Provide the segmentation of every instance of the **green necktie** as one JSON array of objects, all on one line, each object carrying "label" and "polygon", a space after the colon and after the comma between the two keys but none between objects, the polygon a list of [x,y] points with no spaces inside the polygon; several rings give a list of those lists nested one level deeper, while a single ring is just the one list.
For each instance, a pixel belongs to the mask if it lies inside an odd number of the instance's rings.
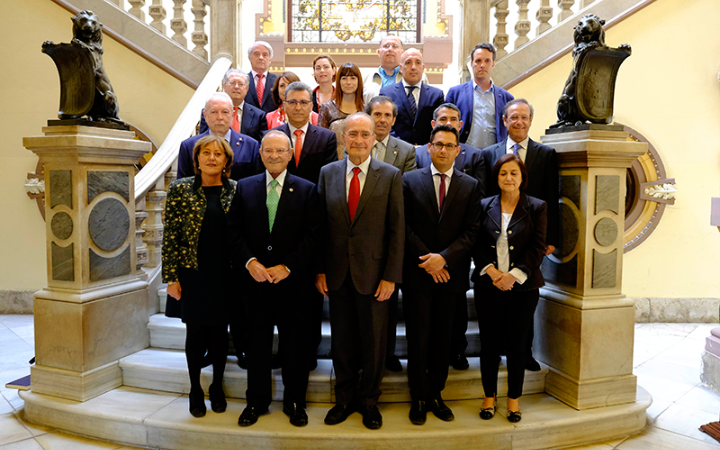
[{"label": "green necktie", "polygon": [[276,214],[279,201],[279,196],[276,189],[279,184],[277,180],[273,179],[270,183],[271,188],[267,195],[266,203],[268,211],[269,227],[270,232],[272,232]]}]

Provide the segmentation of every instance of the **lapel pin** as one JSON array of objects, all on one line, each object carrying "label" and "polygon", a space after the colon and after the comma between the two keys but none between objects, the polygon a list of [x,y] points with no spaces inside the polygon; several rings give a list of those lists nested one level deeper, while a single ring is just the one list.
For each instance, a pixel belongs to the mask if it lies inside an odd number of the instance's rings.
[{"label": "lapel pin", "polygon": [[397,151],[396,152],[395,150],[394,155],[397,155]]},{"label": "lapel pin", "polygon": [[293,188],[289,188],[289,192],[293,192]]}]

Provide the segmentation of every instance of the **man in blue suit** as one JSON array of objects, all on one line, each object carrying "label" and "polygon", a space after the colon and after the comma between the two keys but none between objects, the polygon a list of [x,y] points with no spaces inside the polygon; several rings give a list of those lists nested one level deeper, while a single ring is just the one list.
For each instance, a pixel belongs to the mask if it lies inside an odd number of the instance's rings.
[{"label": "man in blue suit", "polygon": [[496,50],[492,43],[479,43],[471,52],[471,65],[473,72],[473,80],[451,88],[448,92],[447,101],[456,105],[461,111],[463,124],[460,134],[460,142],[482,149],[507,138],[507,130],[502,121],[502,112],[506,103],[515,98],[505,90],[493,84],[491,77],[492,71],[495,66]]},{"label": "man in blue suit", "polygon": [[413,47],[402,53],[400,69],[403,78],[401,82],[382,88],[380,94],[391,98],[398,107],[398,114],[392,132],[393,136],[414,145],[422,145],[428,143],[432,128],[430,124],[434,110],[445,101],[443,91],[422,82],[425,67],[421,52]]},{"label": "man in blue suit", "polygon": [[[249,92],[246,101],[250,104],[266,112],[271,112],[278,108],[273,101],[271,92],[277,76],[269,72],[270,63],[273,57],[273,50],[270,44],[264,41],[257,41],[248,49],[248,57],[250,61],[252,69],[249,74],[250,82]],[[258,93],[262,93],[259,97]]]},{"label": "man in blue suit", "polygon": [[[224,76],[222,83],[223,91],[227,93],[232,99],[234,108],[232,118],[231,128],[238,132],[249,136],[258,141],[262,138],[261,133],[267,130],[266,112],[250,104],[245,101],[249,87],[249,77],[246,73],[236,69],[229,69]],[[208,127],[203,115],[201,114],[199,134],[206,132]]]}]

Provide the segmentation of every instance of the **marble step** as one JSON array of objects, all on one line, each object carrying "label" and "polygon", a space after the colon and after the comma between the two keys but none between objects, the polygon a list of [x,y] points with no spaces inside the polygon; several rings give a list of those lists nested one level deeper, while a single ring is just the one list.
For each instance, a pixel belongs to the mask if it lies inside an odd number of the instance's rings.
[{"label": "marble step", "polygon": [[364,428],[359,414],[352,414],[345,423],[333,426],[324,425],[323,420],[332,403],[309,403],[307,409],[309,424],[301,429],[290,425],[280,403],[272,403],[269,414],[261,416],[255,425],[245,428],[237,426],[237,419],[245,406],[245,401],[229,399],[226,413],[218,414],[209,411],[204,418],[193,418],[188,412],[188,397],[184,395],[126,387],[121,387],[82,403],[24,391],[18,393],[25,403],[24,417],[33,423],[120,444],[173,450],[278,449],[388,449],[439,450],[463,448],[477,450],[528,450],[585,445],[623,437],[641,431],[646,425],[646,411],[652,402],[650,395],[638,386],[636,403],[578,411],[545,394],[526,395],[521,399],[522,421],[516,424],[508,423],[503,398],[498,404],[498,412],[492,420],[484,421],[477,416],[482,400],[447,401],[456,418],[453,422],[442,422],[429,413],[425,426],[412,425],[408,419],[409,404],[405,403],[380,404],[384,427],[373,432]]},{"label": "marble step", "polygon": [[[184,351],[152,348],[148,348],[120,360],[119,364],[123,374],[123,385],[133,387],[185,394],[189,393],[190,388]],[[458,371],[451,368],[443,395],[445,400],[461,400],[483,398],[483,393],[478,358],[472,358],[470,368],[464,371]],[[334,392],[335,380],[331,361],[320,359],[316,369],[310,373],[307,397],[308,402],[326,403],[335,401]],[[381,387],[380,403],[407,402],[411,400],[407,383],[406,360],[401,360],[404,370],[399,373],[386,371]],[[238,367],[234,356],[229,356],[224,376],[224,389],[228,397],[244,399],[247,386],[247,371]],[[526,371],[523,394],[532,394],[544,392],[547,367],[543,366],[542,370],[538,372]],[[273,370],[273,399],[280,402],[283,397],[283,386],[281,376],[281,369]],[[498,391],[500,397],[507,394],[507,374],[504,358],[499,370]],[[208,367],[202,370],[201,381],[206,392],[212,379],[212,368]]]},{"label": "marble step", "polygon": [[[151,315],[148,325],[150,333],[150,346],[155,348],[184,349],[185,344],[186,330],[185,326],[180,319],[167,317],[162,314]],[[468,342],[467,355],[479,355],[480,347],[479,329],[476,321],[469,321],[466,335]],[[329,321],[325,319],[322,324],[322,339],[317,354],[322,358],[329,358],[331,345],[331,331]],[[407,357],[407,342],[405,336],[405,326],[403,322],[399,322],[397,326],[396,355],[401,358]],[[278,338],[276,331],[273,347],[275,352],[277,350]],[[230,341],[230,354],[235,354],[234,347]]]}]

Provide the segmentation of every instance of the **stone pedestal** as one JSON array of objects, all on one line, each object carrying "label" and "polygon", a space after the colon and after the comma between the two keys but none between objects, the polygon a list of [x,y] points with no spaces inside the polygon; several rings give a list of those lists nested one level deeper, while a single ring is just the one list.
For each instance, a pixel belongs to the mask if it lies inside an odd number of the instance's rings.
[{"label": "stone pedestal", "polygon": [[36,366],[32,367],[32,391],[80,401],[84,401],[121,385],[121,376],[117,360],[149,345],[147,287],[137,270],[134,185],[135,164],[141,156],[150,151],[150,143],[133,139],[134,132],[85,126],[52,126],[43,128],[44,136],[24,138],[24,146],[35,153],[45,165],[46,193],[47,287],[36,293],[34,302]]},{"label": "stone pedestal", "polygon": [[593,125],[581,127],[580,131],[556,132],[543,136],[541,141],[557,150],[560,168],[560,209],[562,229],[562,243],[551,256],[544,261],[542,269],[548,284],[542,291],[536,317],[536,356],[551,367],[546,383],[546,392],[578,410],[628,403],[636,401],[636,378],[633,374],[634,302],[622,295],[623,236],[625,212],[626,170],[635,159],[646,152],[647,144],[627,140],[629,134],[611,126]]}]

